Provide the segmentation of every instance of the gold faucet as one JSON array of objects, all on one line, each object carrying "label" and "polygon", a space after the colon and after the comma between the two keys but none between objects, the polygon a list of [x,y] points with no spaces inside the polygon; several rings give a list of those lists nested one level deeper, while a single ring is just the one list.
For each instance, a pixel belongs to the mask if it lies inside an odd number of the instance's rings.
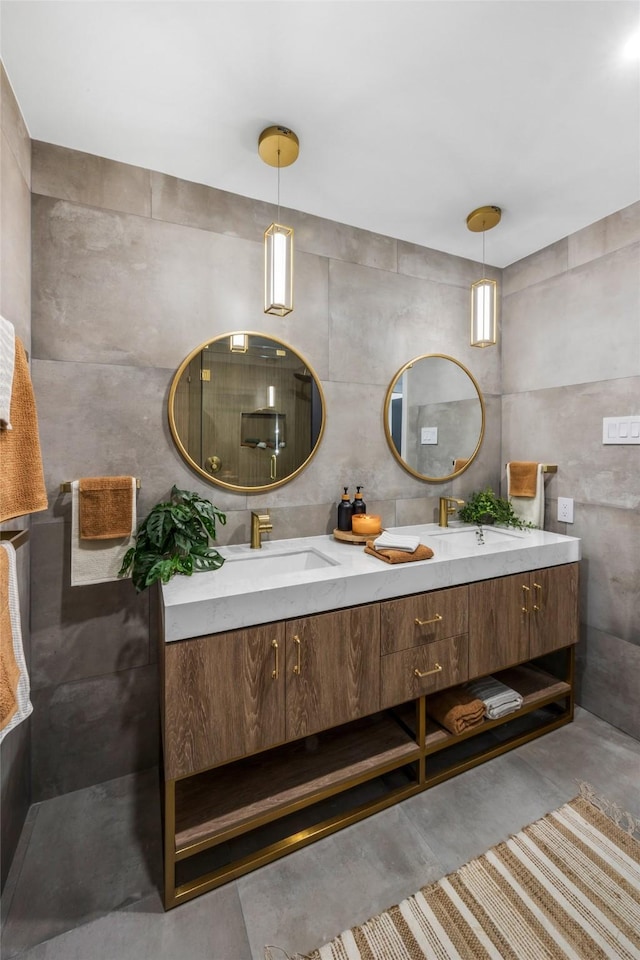
[{"label": "gold faucet", "polygon": [[268,511],[262,514],[255,512],[251,512],[251,548],[262,548],[261,535],[272,531],[272,525]]},{"label": "gold faucet", "polygon": [[454,505],[461,506],[466,502],[463,500],[451,497],[440,497],[439,502],[439,519],[438,524],[442,527],[448,527],[448,517],[456,512],[456,506]]}]

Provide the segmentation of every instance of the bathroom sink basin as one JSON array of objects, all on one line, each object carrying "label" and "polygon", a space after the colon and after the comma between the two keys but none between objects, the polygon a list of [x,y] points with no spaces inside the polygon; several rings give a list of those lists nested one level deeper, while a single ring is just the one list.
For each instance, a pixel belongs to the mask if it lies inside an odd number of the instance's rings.
[{"label": "bathroom sink basin", "polygon": [[431,539],[438,539],[448,546],[455,548],[465,549],[479,547],[486,545],[490,546],[495,544],[511,542],[523,539],[523,533],[502,528],[499,529],[483,526],[481,537],[477,528],[447,528],[431,535]]},{"label": "bathroom sink basin", "polygon": [[338,565],[338,562],[314,549],[300,549],[300,550],[276,553],[257,551],[248,555],[227,557],[223,569],[229,574],[258,581],[271,577],[323,568]]}]

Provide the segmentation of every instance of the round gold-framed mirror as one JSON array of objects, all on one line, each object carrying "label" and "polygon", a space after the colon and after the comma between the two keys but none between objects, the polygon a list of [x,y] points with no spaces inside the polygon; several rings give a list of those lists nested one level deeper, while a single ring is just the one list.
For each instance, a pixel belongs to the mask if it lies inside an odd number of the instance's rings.
[{"label": "round gold-framed mirror", "polygon": [[395,375],[386,393],[383,416],[385,433],[391,452],[404,469],[417,478],[429,482],[439,483],[450,480],[465,471],[477,455],[483,439],[485,426],[485,405],[478,383],[466,367],[452,357],[442,354],[425,354],[408,361]]},{"label": "round gold-framed mirror", "polygon": [[305,468],[318,449],[325,427],[326,404],[320,381],[306,359],[286,343],[272,336],[250,331],[235,331],[215,337],[198,346],[184,359],[173,378],[168,399],[169,426],[177,448],[189,466],[209,482],[231,490],[247,493],[271,490],[289,482]]}]

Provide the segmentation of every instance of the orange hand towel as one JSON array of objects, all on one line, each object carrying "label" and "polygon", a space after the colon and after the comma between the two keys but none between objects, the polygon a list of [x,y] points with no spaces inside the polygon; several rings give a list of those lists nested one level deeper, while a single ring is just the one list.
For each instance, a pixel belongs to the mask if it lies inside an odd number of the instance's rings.
[{"label": "orange hand towel", "polygon": [[372,541],[367,541],[364,552],[376,557],[390,564],[424,560],[432,558],[434,554],[432,549],[423,544],[419,544],[417,548],[412,553],[405,550],[383,549],[380,550],[375,548]]},{"label": "orange hand towel", "polygon": [[0,430],[0,461],[2,468],[2,479],[0,483],[0,522],[34,512],[47,509],[48,504],[45,486],[36,407],[25,349],[20,339],[15,337],[15,361],[11,394],[11,430]]},{"label": "orange hand towel", "polygon": [[430,716],[453,734],[459,734],[470,728],[482,723],[484,718],[485,706],[482,700],[473,697],[467,692],[461,688],[452,688],[427,699],[427,711]]},{"label": "orange hand towel", "polygon": [[80,539],[102,540],[126,537],[132,533],[133,521],[133,478],[128,476],[85,478],[79,480],[79,505]]},{"label": "orange hand towel", "polygon": [[457,458],[454,462],[454,473],[456,473],[463,469],[468,463],[468,458]]},{"label": "orange hand towel", "polygon": [[510,483],[508,495],[516,497],[536,497],[537,486],[538,462],[510,462],[509,466],[510,470]]}]

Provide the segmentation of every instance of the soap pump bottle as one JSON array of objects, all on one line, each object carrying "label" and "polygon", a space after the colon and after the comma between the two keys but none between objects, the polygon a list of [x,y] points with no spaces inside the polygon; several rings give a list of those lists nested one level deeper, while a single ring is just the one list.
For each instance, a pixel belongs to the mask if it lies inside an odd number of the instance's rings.
[{"label": "soap pump bottle", "polygon": [[353,514],[366,514],[366,505],[363,499],[363,496],[361,492],[361,486],[357,486],[357,491],[353,503]]},{"label": "soap pump bottle", "polygon": [[351,531],[352,521],[353,506],[349,498],[348,492],[348,488],[344,486],[344,492],[338,505],[337,514],[337,522],[339,531],[347,532]]}]

